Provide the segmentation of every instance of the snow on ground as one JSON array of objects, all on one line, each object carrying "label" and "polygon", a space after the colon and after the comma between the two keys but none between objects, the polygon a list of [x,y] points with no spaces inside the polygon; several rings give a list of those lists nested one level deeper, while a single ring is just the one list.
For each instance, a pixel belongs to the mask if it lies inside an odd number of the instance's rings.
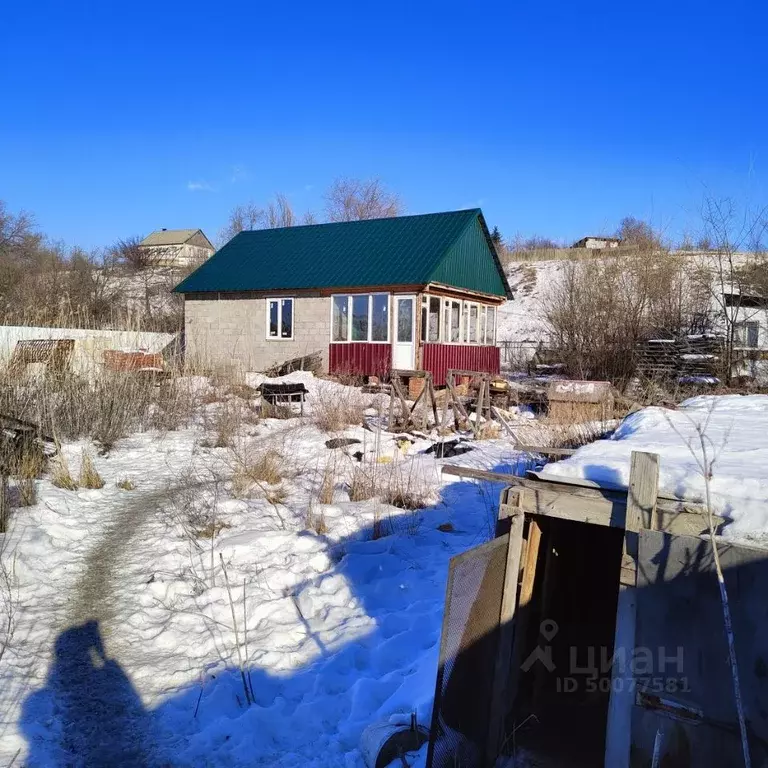
[{"label": "snow on ground", "polygon": [[[216,418],[225,405],[210,401],[195,426],[166,434],[144,433],[125,438],[105,458],[80,442],[63,447],[75,477],[83,447],[89,448],[106,485],[100,490],[65,491],[41,479],[37,505],[16,512],[3,557],[15,565],[16,627],[11,647],[0,662],[0,764],[49,765],[208,765],[363,766],[358,744],[363,729],[376,720],[408,717],[412,710],[428,725],[433,697],[446,576],[450,558],[491,536],[500,487],[439,476],[443,462],[490,468],[513,465],[519,457],[505,440],[481,441],[460,457],[440,461],[426,453],[430,440],[407,441],[354,426],[329,435],[307,419],[244,421],[230,447],[215,447]],[[426,509],[406,510],[374,500],[350,501],[349,485],[360,465],[354,454],[362,451],[365,470],[425,500]],[[359,398],[372,415],[387,410],[382,398],[298,373],[286,378],[305,382],[309,390],[307,413],[319,413],[330,398]],[[269,453],[283,477],[276,485],[261,481],[233,483],[233,474]],[[332,451],[324,446],[329,436],[355,438],[361,443]],[[333,498],[319,502],[320,487],[333,478]],[[125,478],[136,484],[131,491],[116,487]],[[239,671],[240,657],[247,676],[244,684]]]},{"label": "snow on ground", "polygon": [[661,490],[682,498],[702,500],[705,492],[703,458],[697,429],[705,435],[707,456],[712,465],[711,491],[714,511],[731,519],[732,523],[724,528],[725,537],[768,545],[768,396],[764,395],[698,396],[686,401],[676,410],[646,408],[627,417],[609,440],[601,440],[581,448],[569,459],[548,465],[540,476],[555,479],[578,478],[626,487],[629,480],[630,455],[632,451],[645,451],[660,454],[659,486]]},{"label": "snow on ground", "polygon": [[542,311],[542,302],[559,282],[570,262],[565,260],[552,260],[531,262],[512,262],[504,268],[515,298],[499,307],[497,326],[497,337],[500,342],[544,341],[548,334]]}]

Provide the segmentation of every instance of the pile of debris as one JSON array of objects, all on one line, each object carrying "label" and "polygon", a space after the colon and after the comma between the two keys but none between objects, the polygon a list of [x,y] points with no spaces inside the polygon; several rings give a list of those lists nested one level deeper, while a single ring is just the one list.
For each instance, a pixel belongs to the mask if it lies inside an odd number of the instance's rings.
[{"label": "pile of debris", "polygon": [[724,342],[722,335],[708,334],[698,334],[676,338],[647,340],[639,343],[635,350],[638,374],[645,378],[657,380],[662,379],[693,380],[703,377],[716,378],[721,365]]}]

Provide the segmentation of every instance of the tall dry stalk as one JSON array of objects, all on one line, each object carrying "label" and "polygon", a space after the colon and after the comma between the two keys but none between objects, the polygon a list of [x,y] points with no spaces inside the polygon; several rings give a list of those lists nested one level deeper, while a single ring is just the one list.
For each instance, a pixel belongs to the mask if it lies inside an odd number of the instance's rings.
[{"label": "tall dry stalk", "polygon": [[[703,478],[705,490],[705,504],[710,543],[717,577],[724,624],[729,654],[729,661],[740,733],[744,764],[745,768],[751,768],[751,760],[743,701],[741,690],[735,644],[735,638],[728,594],[716,539],[716,529],[711,492],[711,484],[715,462],[717,457],[714,445],[707,432],[717,402],[713,400],[704,423],[697,422],[685,414],[694,427],[698,440],[698,452],[691,439],[685,439],[667,415],[667,421],[686,444]],[[713,453],[710,457],[710,447]],[[726,435],[724,443],[728,441]]]},{"label": "tall dry stalk", "polygon": [[235,644],[239,662],[239,666],[244,693],[246,701],[250,706],[252,699],[247,680],[246,670],[240,645],[235,608],[230,586],[226,567],[222,553],[219,554],[232,615]]}]

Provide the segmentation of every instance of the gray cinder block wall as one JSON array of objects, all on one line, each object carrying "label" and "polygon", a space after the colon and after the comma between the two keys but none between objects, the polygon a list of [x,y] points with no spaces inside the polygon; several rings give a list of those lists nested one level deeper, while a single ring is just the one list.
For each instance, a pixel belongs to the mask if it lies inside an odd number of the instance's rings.
[{"label": "gray cinder block wall", "polygon": [[266,298],[199,298],[199,294],[185,300],[185,352],[187,364],[194,367],[235,366],[241,370],[262,371],[297,357],[319,353],[323,362],[323,371],[327,372],[329,363],[330,323],[330,297],[324,296],[294,298],[294,340],[271,340],[266,338]]}]

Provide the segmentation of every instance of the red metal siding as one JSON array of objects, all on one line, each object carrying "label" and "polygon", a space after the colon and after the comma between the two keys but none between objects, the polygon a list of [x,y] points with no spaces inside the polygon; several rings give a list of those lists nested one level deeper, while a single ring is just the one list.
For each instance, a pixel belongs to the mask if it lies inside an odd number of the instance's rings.
[{"label": "red metal siding", "polygon": [[494,374],[498,374],[500,370],[500,349],[496,346],[456,345],[428,343],[422,345],[423,354],[422,361],[422,368],[432,373],[434,384],[440,386],[445,385],[447,369],[459,369],[486,372]]},{"label": "red metal siding", "polygon": [[392,349],[390,344],[358,343],[336,344],[331,343],[329,347],[329,373],[337,375],[375,375],[381,377],[387,375],[391,367]]}]

